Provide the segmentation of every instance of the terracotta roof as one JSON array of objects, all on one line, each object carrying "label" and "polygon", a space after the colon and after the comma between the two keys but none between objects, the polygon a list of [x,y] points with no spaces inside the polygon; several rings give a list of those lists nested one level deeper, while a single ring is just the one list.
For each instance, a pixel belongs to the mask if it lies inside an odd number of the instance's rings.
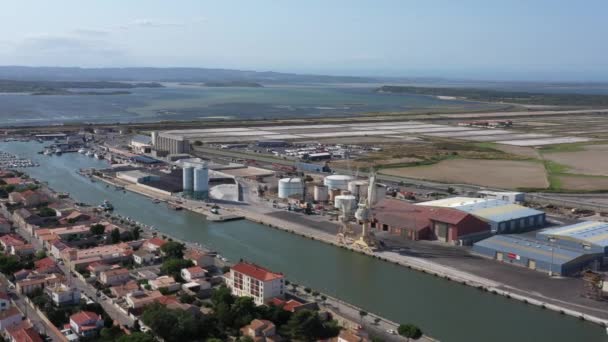
[{"label": "terracotta roof", "polygon": [[6,245],[10,246],[23,245],[26,243],[22,241],[22,240],[12,235],[5,235],[1,237],[0,236],[0,241],[1,241]]},{"label": "terracotta roof", "polygon": [[42,270],[55,267],[56,265],[55,261],[51,258],[50,257],[46,257],[44,258],[34,262],[36,270]]},{"label": "terracotta roof", "polygon": [[5,178],[3,179],[6,184],[9,185],[18,185],[24,182],[24,180],[20,178],[16,177],[12,177],[8,178]]},{"label": "terracotta roof", "polygon": [[297,307],[304,305],[304,304],[298,301],[291,299],[287,301],[284,300],[276,297],[271,300],[271,304],[273,304],[276,306],[283,308],[285,311],[294,312]]},{"label": "terracotta roof", "polygon": [[188,272],[192,274],[197,273],[202,273],[200,272],[206,273],[207,271],[199,266],[194,266],[186,269]]},{"label": "terracotta roof", "polygon": [[70,320],[72,321],[79,326],[85,325],[86,324],[90,321],[94,320],[95,321],[99,320],[102,318],[100,316],[93,312],[87,311],[81,311],[77,313],[70,316]]},{"label": "terracotta roof", "polygon": [[9,328],[8,333],[14,341],[19,342],[42,342],[43,340],[39,334],[32,327],[28,327],[30,328],[10,329]]},{"label": "terracotta roof", "polygon": [[254,264],[245,262],[241,262],[230,268],[237,272],[241,273],[258,280],[263,281],[268,281],[283,278],[283,273],[276,273],[264,268]]},{"label": "terracotta roof", "polygon": [[101,273],[105,274],[107,276],[120,275],[129,273],[129,270],[124,268],[120,268],[116,269],[108,270]]},{"label": "terracotta roof", "polygon": [[160,247],[162,247],[168,241],[163,240],[163,239],[155,237],[148,240],[147,243],[150,244]]}]

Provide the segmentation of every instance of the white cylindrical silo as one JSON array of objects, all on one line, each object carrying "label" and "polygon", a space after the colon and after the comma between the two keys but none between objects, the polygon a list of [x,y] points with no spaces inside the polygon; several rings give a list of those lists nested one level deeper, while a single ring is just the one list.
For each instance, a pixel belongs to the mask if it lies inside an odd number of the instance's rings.
[{"label": "white cylindrical silo", "polygon": [[342,210],[343,206],[350,213],[354,208],[356,204],[356,200],[355,196],[351,195],[339,195],[334,198],[334,207],[337,209]]},{"label": "white cylindrical silo", "polygon": [[369,182],[362,180],[355,180],[348,183],[348,188],[351,193],[355,196],[359,198],[366,198],[369,184]]},{"label": "white cylindrical silo", "polygon": [[193,189],[195,193],[201,193],[208,192],[209,188],[208,183],[209,185],[209,174],[208,169],[206,165],[202,165],[194,168],[194,174]]},{"label": "white cylindrical silo", "polygon": [[329,199],[329,192],[328,187],[327,187],[323,185],[315,185],[314,190],[314,195],[313,197],[315,201],[322,202],[327,202]]},{"label": "white cylindrical silo", "polygon": [[325,185],[330,189],[335,189],[348,190],[348,183],[353,180],[353,176],[341,175],[331,175],[324,178],[324,185]]},{"label": "white cylindrical silo", "polygon": [[302,183],[300,178],[284,178],[279,180],[278,187],[278,197],[284,199],[303,194],[303,190]]},{"label": "white cylindrical silo", "polygon": [[183,169],[183,190],[184,192],[188,192],[193,191],[194,185],[194,180],[193,167],[189,166],[185,166]]},{"label": "white cylindrical silo", "polygon": [[156,131],[152,131],[154,132],[151,132],[151,140],[152,146],[156,147],[157,145],[157,141],[158,133]]}]

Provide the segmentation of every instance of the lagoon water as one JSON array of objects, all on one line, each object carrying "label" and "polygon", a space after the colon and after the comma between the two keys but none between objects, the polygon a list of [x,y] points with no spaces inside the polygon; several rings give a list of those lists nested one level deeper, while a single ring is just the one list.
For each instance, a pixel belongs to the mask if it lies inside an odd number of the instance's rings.
[{"label": "lagoon water", "polygon": [[495,109],[501,106],[455,100],[441,100],[431,96],[374,93],[374,87],[369,85],[361,86],[271,86],[260,88],[187,86],[176,84],[165,84],[166,88],[146,88],[130,89],[131,95],[48,95],[0,94],[0,126],[15,125],[42,125],[81,122],[106,123],[123,122],[149,122],[167,120],[196,120],[210,118],[247,119],[344,116],[371,113],[402,112],[426,109],[430,110],[465,109],[470,110]]}]

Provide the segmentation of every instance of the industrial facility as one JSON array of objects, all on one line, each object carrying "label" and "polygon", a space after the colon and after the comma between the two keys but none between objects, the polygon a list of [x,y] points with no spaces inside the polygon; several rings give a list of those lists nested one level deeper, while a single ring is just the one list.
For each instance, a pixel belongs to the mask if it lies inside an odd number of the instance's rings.
[{"label": "industrial facility", "polygon": [[486,239],[475,243],[473,247],[473,252],[477,254],[503,262],[521,266],[555,275],[566,276],[572,276],[588,269],[595,269],[601,266],[604,254],[601,252],[590,250],[580,245],[576,248],[572,247],[567,247],[551,242],[528,238],[517,235],[496,235]]},{"label": "industrial facility", "polygon": [[379,202],[373,209],[373,225],[377,231],[384,231],[411,240],[436,240],[461,245],[470,244],[491,235],[489,224],[471,214],[451,208],[419,206],[403,201],[391,199],[386,199]]},{"label": "industrial facility", "polygon": [[425,206],[453,208],[461,211],[469,213],[484,220],[489,223],[493,233],[512,233],[523,232],[542,227],[546,224],[544,212],[529,208],[516,204],[510,203],[506,201],[495,199],[472,198],[466,197],[454,197],[419,203],[416,205]]},{"label": "industrial facility", "polygon": [[183,175],[182,179],[183,183],[183,195],[195,199],[204,199],[208,198],[209,188],[209,172],[207,164],[205,162],[199,163],[195,163],[186,163],[182,169]]},{"label": "industrial facility", "polygon": [[583,247],[587,250],[599,251],[605,254],[608,252],[608,223],[597,221],[587,221],[571,225],[544,230],[536,234],[537,239],[551,242],[560,245],[568,247],[577,248]]}]

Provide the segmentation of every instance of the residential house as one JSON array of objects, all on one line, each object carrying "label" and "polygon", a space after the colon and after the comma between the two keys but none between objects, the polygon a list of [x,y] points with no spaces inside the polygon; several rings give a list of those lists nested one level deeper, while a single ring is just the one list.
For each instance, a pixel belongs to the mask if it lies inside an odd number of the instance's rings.
[{"label": "residential house", "polygon": [[59,283],[63,280],[63,277],[56,274],[42,275],[31,274],[26,278],[16,282],[16,288],[17,292],[26,295],[35,292],[35,291],[44,289],[44,287]]},{"label": "residential house", "polygon": [[215,253],[209,253],[194,249],[188,249],[184,255],[184,259],[190,260],[197,266],[203,267],[207,267],[214,266],[215,262]]},{"label": "residential house", "polygon": [[4,330],[8,328],[13,327],[20,323],[22,321],[23,317],[22,313],[14,306],[11,306],[5,310],[0,311],[0,330]]},{"label": "residential house", "polygon": [[0,244],[4,250],[10,252],[12,247],[14,246],[18,246],[26,244],[18,235],[13,234],[9,234],[0,237]]},{"label": "residential house", "polygon": [[163,296],[159,291],[143,291],[139,290],[131,292],[126,295],[126,301],[129,307],[133,309],[138,309],[143,307],[156,301]]},{"label": "residential house", "polygon": [[43,218],[38,215],[33,213],[29,210],[24,208],[14,210],[12,217],[14,224],[18,227],[23,229],[27,231],[33,235],[35,230],[37,229],[46,222],[48,218]]},{"label": "residential house", "polygon": [[33,190],[28,190],[21,192],[13,192],[9,194],[9,202],[13,204],[21,204],[25,207],[35,207],[48,201],[46,196],[37,191]]},{"label": "residential house", "polygon": [[11,302],[10,298],[6,292],[0,292],[0,311],[4,311],[8,309],[9,309]]},{"label": "residential house", "polygon": [[70,266],[73,269],[82,269],[94,262],[100,262],[109,263],[118,262],[130,259],[133,252],[132,247],[126,243],[118,243],[120,244],[106,245],[86,249],[66,248],[61,253],[62,257],[66,264]]},{"label": "residential house", "polygon": [[61,259],[63,257],[62,256],[61,252],[69,247],[68,245],[63,242],[59,240],[55,240],[50,243],[50,253],[53,257],[57,259]]},{"label": "residential house", "polygon": [[145,242],[144,243],[142,247],[150,252],[154,252],[155,253],[160,252],[160,249],[167,241],[164,240],[156,237],[150,239]]},{"label": "residential house", "polygon": [[85,268],[91,273],[91,274],[96,276],[99,277],[102,271],[103,272],[111,269],[115,267],[114,266],[107,264],[99,262],[94,262],[90,264]]},{"label": "residential house", "polygon": [[0,234],[7,234],[11,232],[12,225],[11,224],[8,220],[3,217],[0,216]]},{"label": "residential house", "polygon": [[49,257],[45,257],[45,258],[35,261],[34,264],[36,273],[41,274],[46,274],[53,273],[61,271],[60,270],[56,263],[53,259]]},{"label": "residential house", "polygon": [[65,284],[61,283],[56,283],[45,288],[45,291],[55,305],[58,306],[76,304],[80,302],[81,295],[79,289],[75,287],[71,287]]},{"label": "residential house", "polygon": [[276,329],[275,325],[271,321],[260,319],[255,319],[250,322],[250,324],[240,329],[243,336],[247,336],[257,342],[276,341],[280,340],[280,337],[276,333]]},{"label": "residential house", "polygon": [[168,290],[170,292],[174,292],[179,290],[181,286],[180,283],[176,282],[174,278],[170,276],[161,276],[153,280],[150,280],[148,283],[154,291],[155,290],[159,290],[164,288]]},{"label": "residential house", "polygon": [[207,271],[199,266],[192,266],[194,267],[185,268],[181,270],[180,274],[181,276],[184,280],[189,282],[194,280],[195,279],[202,278],[206,277]]},{"label": "residential house", "polygon": [[337,338],[337,342],[369,342],[370,340],[366,333],[359,332],[359,333],[354,332],[347,330],[341,330]]},{"label": "residential house", "polygon": [[115,298],[119,298],[124,297],[131,292],[139,290],[139,286],[137,282],[132,280],[124,284],[111,287],[110,289],[111,293]]},{"label": "residential house", "polygon": [[59,220],[59,223],[63,225],[73,224],[77,222],[87,221],[91,218],[90,216],[79,211],[75,210],[76,211],[73,211],[69,214],[63,217]]},{"label": "residential house", "polygon": [[157,278],[158,276],[159,275],[150,270],[141,270],[137,272],[137,277],[141,279],[152,280]]},{"label": "residential house", "polygon": [[100,273],[99,282],[105,285],[113,286],[126,283],[130,278],[129,270],[124,268],[119,268],[117,269],[112,269],[104,271]]},{"label": "residential house", "polygon": [[133,258],[134,262],[138,265],[146,265],[152,263],[154,259],[155,255],[143,248],[140,248],[140,249],[134,252],[133,254]]},{"label": "residential house", "polygon": [[229,273],[225,277],[227,286],[230,288],[232,293],[237,296],[246,296],[253,297],[255,304],[262,305],[276,297],[282,298],[284,295],[284,275],[281,273],[276,273],[254,264],[245,262],[240,262],[231,268]]},{"label": "residential house", "polygon": [[21,256],[30,255],[35,254],[35,249],[33,245],[28,243],[29,244],[15,245],[11,246],[10,252],[12,255]]},{"label": "residential house", "polygon": [[[283,310],[291,312],[295,312],[301,309],[308,308],[312,308],[310,307],[315,305],[315,303],[311,303],[305,304],[293,299],[285,300],[278,298],[273,298],[271,302],[271,304],[272,304],[278,307],[281,307]],[[309,304],[313,304],[314,305],[309,305]]]},{"label": "residential house", "polygon": [[96,336],[98,332],[103,326],[103,320],[101,316],[93,312],[87,311],[81,311],[77,313],[70,316],[70,326],[73,332],[82,337],[92,337]]},{"label": "residential house", "polygon": [[22,270],[15,272],[13,275],[15,279],[15,281],[18,281],[27,278],[32,272],[31,270],[23,269]]},{"label": "residential house", "polygon": [[16,327],[7,329],[6,333],[9,342],[43,342],[43,340],[39,333],[29,324],[25,327],[19,324]]}]

